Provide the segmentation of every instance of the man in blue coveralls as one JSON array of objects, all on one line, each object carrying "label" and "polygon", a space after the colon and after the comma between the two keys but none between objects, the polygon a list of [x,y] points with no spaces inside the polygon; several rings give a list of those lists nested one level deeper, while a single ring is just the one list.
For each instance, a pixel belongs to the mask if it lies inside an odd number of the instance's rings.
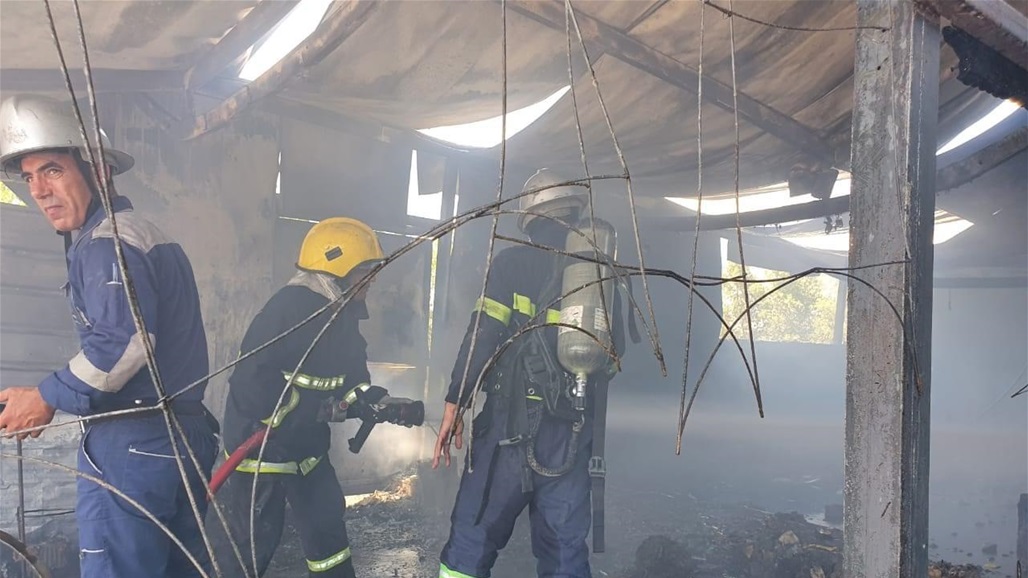
[{"label": "man in blue coveralls", "polygon": [[[80,417],[129,408],[155,407],[148,411],[87,421],[77,461],[80,472],[108,483],[125,495],[115,493],[82,476],[78,478],[76,515],[79,528],[81,575],[87,578],[192,577],[202,575],[190,557],[207,573],[210,563],[175,455],[175,449],[158,404],[160,396],[147,367],[144,339],[151,343],[165,393],[176,394],[193,382],[201,382],[170,403],[185,435],[175,435],[185,471],[202,516],[206,512],[205,483],[184,451],[183,442],[189,442],[206,478],[215,460],[217,423],[202,404],[209,367],[198,294],[190,262],[181,247],[150,222],[134,212],[128,199],[114,194],[112,177],[133,167],[133,157],[112,147],[103,135],[103,166],[92,166],[71,104],[34,96],[13,96],[0,104],[0,162],[8,175],[20,175],[46,219],[65,239],[68,279],[66,290],[82,351],[35,387],[13,387],[0,390],[0,402],[7,406],[0,416],[0,431],[13,432],[50,424],[57,409]],[[122,250],[146,334],[138,333],[116,256],[113,225],[100,204],[99,179],[104,179],[111,194]],[[125,498],[135,501],[159,521],[189,550],[188,555],[158,526]],[[16,435],[38,437],[38,431]]]}]

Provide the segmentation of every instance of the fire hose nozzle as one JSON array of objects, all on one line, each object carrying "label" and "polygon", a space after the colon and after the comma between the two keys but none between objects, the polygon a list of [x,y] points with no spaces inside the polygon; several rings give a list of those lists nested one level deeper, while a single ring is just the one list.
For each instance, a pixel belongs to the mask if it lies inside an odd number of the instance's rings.
[{"label": "fire hose nozzle", "polygon": [[419,426],[423,425],[425,417],[424,403],[419,400],[413,400],[406,398],[399,398],[387,396],[373,406],[379,421],[407,427]]}]

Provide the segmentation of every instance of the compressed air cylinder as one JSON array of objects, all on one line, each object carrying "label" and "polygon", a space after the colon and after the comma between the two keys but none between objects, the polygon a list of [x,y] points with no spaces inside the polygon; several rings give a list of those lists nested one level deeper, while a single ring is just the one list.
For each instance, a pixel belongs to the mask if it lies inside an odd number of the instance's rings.
[{"label": "compressed air cylinder", "polygon": [[[565,326],[559,327],[557,347],[558,358],[563,368],[576,377],[576,400],[584,404],[585,386],[589,376],[604,369],[610,361],[608,351],[612,346],[610,324],[611,320],[614,286],[613,278],[597,283],[598,279],[611,277],[613,273],[610,267],[571,258],[563,273],[562,295],[560,320],[562,324],[578,327],[592,334],[596,339],[581,331]],[[616,252],[616,234],[612,225],[599,219],[592,222],[587,217],[576,227],[585,234],[585,238],[574,231],[569,232],[565,247],[567,252],[591,259],[603,259],[590,242],[595,236],[596,248],[609,259],[614,259]]]}]

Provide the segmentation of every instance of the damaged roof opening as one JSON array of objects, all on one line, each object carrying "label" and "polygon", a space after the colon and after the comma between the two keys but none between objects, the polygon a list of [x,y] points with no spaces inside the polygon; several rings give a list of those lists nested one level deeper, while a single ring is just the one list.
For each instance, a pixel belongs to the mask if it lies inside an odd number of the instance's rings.
[{"label": "damaged roof opening", "polygon": [[[848,252],[850,244],[849,239],[849,226],[835,230],[828,234],[818,231],[790,233],[779,236],[784,240],[804,248],[844,253]],[[947,242],[973,226],[973,222],[938,208],[935,212],[934,221],[933,244],[937,245]]]},{"label": "damaged roof opening", "polygon": [[[772,185],[747,189],[739,192],[737,202],[735,193],[731,191],[705,196],[701,201],[696,197],[663,197],[668,201],[704,215],[715,216],[732,215],[738,210],[740,214],[812,203],[817,200],[810,195],[791,194],[788,182],[780,182]],[[752,232],[768,231],[781,238],[804,248],[845,253],[849,247],[849,228],[845,226],[840,213],[846,212],[845,205],[840,205],[826,216],[827,229],[816,231],[812,219],[801,219],[779,222],[769,226],[775,229],[766,229],[758,225]],[[1001,102],[950,139],[936,151],[937,157],[954,150],[987,134],[996,133],[1002,129],[997,127],[1022,107],[1015,99]],[[933,244],[945,243],[973,226],[973,222],[958,215],[941,210],[935,212]],[[851,187],[851,175],[842,172],[833,185],[829,198],[848,197]]]},{"label": "damaged roof opening", "polygon": [[315,31],[327,12],[333,0],[301,0],[275,27],[264,41],[255,44],[249,48],[249,54],[239,74],[239,78],[249,81],[256,80]]},{"label": "damaged roof opening", "polygon": [[[503,114],[488,119],[464,124],[444,126],[418,130],[421,134],[458,146],[474,148],[492,148],[504,140],[503,131]],[[540,101],[520,109],[507,112],[506,135],[507,140],[536,121],[559,101],[570,89],[570,85],[566,85]]]},{"label": "damaged roof opening", "polygon": [[937,156],[955,149],[982,135],[1016,112],[1020,108],[1020,104],[1012,100],[1005,100],[990,112],[974,123],[959,133],[937,151]]},{"label": "damaged roof opening", "polygon": [[[791,195],[788,183],[784,182],[739,192],[738,209],[740,213],[807,203],[814,201],[814,197],[810,195]],[[702,204],[702,214],[707,215],[721,215],[734,214],[736,210],[736,200],[733,192],[704,197]],[[848,174],[835,181],[831,194],[831,198],[849,195],[851,181]],[[665,199],[695,212],[701,207],[697,197],[665,197]]]}]

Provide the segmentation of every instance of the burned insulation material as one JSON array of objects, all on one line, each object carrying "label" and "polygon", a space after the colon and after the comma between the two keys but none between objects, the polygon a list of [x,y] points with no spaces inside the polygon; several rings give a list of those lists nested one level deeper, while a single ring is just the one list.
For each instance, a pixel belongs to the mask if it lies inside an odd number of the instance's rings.
[{"label": "burned insulation material", "polygon": [[[594,555],[591,560],[593,576],[616,578],[842,578],[842,530],[815,523],[798,513],[770,513],[746,505],[701,503],[697,500],[668,501],[667,496],[616,491],[609,494],[614,515],[608,525],[611,547],[606,554]],[[425,466],[394,475],[387,489],[348,497],[347,523],[357,575],[378,578],[433,578],[438,575],[438,556],[448,534],[451,499],[447,495],[449,480]],[[56,532],[51,524],[30,535],[30,554],[38,558],[49,572],[48,578],[73,578],[78,575],[77,552],[72,537]],[[501,553],[492,575],[496,578],[520,578],[537,575],[527,524],[520,520],[508,545]],[[288,509],[286,529],[265,578],[292,578],[306,574],[306,562]],[[929,578],[981,578],[1003,574],[987,573],[981,567],[940,561],[930,563]],[[11,548],[0,544],[0,576],[7,578],[34,578],[39,575],[28,568]],[[629,499],[636,515],[627,515]]]},{"label": "burned insulation material", "polygon": [[[677,520],[623,521],[614,515],[608,524],[611,535],[630,547],[592,556],[592,573],[596,578],[842,578],[842,530],[815,524],[799,513],[769,513],[742,505],[698,505],[694,502],[678,511],[665,509],[665,516],[678,516],[674,534],[654,532]],[[348,528],[355,567],[359,576],[414,578],[433,578],[438,575],[439,553],[448,535],[450,503],[427,504],[417,495],[421,481],[431,482],[432,471],[422,467],[419,477],[399,476],[393,490],[370,494],[348,508]],[[508,545],[501,553],[493,572],[494,578],[520,578],[537,575],[527,525],[520,520]],[[295,530],[288,524],[287,529],[266,578],[293,578],[306,565]],[[981,578],[987,575],[979,566],[957,565],[943,561],[930,563],[929,578]],[[633,502],[661,502],[661,496],[632,496]]]}]

